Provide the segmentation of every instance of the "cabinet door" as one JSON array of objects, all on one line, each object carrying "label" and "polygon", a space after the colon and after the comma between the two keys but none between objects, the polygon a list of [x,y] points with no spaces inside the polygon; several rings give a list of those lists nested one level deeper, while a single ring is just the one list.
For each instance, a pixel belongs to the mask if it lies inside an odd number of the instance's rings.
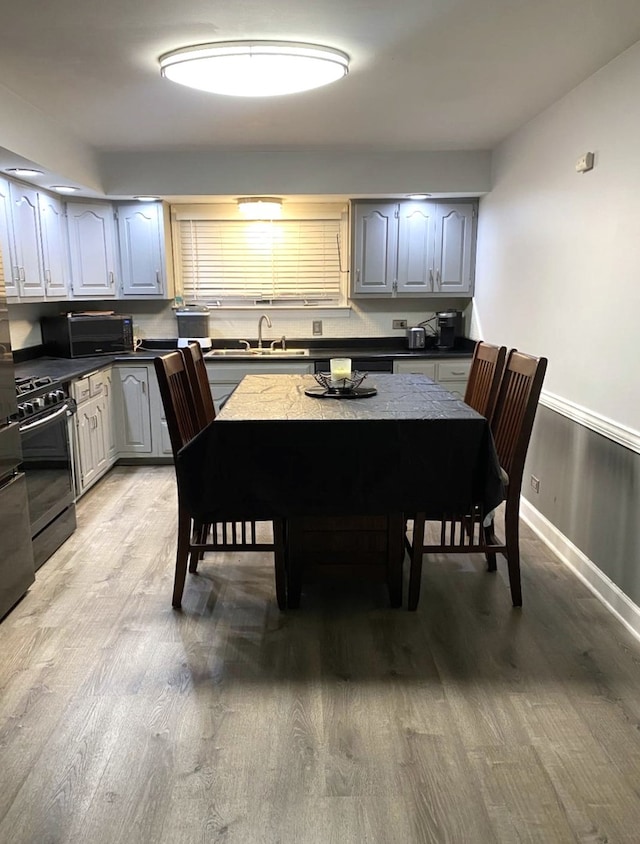
[{"label": "cabinet door", "polygon": [[67,203],[67,214],[71,269],[72,292],[74,297],[83,298],[114,298],[116,294],[115,227],[112,206],[81,203]]},{"label": "cabinet door", "polygon": [[38,298],[42,299],[45,294],[44,278],[42,264],[40,229],[38,215],[38,196],[36,190],[16,185],[12,183],[9,188],[11,196],[15,250],[15,260],[18,270],[18,286],[20,299]]},{"label": "cabinet door", "polygon": [[97,469],[95,453],[93,445],[95,422],[95,400],[88,400],[78,407],[75,419],[76,441],[76,476],[79,488],[78,493],[82,493],[97,478]]},{"label": "cabinet door", "polygon": [[354,204],[354,227],[352,285],[352,295],[389,295],[395,293],[396,267],[398,240],[398,207],[396,203],[374,205],[364,204]]},{"label": "cabinet door", "polygon": [[118,379],[113,383],[117,386],[119,397],[118,432],[118,451],[125,454],[152,454],[151,418],[149,390],[149,370],[145,365],[134,367],[120,367],[116,369]]},{"label": "cabinet door", "polygon": [[455,295],[471,295],[473,291],[473,265],[472,261],[474,240],[475,206],[471,204],[459,204],[437,203],[435,261],[435,288],[437,292]]},{"label": "cabinet door", "polygon": [[135,204],[118,206],[118,228],[120,249],[122,280],[122,292],[124,296],[161,296],[165,294],[165,282],[164,273],[165,263],[162,207],[160,203]]},{"label": "cabinet door", "polygon": [[421,295],[432,291],[434,279],[435,215],[433,203],[410,202],[399,205],[398,231],[397,290],[400,293],[413,293]]},{"label": "cabinet door", "polygon": [[19,273],[15,256],[15,245],[13,237],[13,227],[11,201],[9,182],[4,179],[0,179],[0,249],[2,253],[4,272],[6,294],[9,299],[17,298],[19,294],[18,283]]},{"label": "cabinet door", "polygon": [[58,198],[50,195],[39,193],[38,198],[40,227],[42,243],[43,269],[46,296],[50,299],[64,300],[68,297],[69,283],[69,270],[64,235],[63,205]]}]

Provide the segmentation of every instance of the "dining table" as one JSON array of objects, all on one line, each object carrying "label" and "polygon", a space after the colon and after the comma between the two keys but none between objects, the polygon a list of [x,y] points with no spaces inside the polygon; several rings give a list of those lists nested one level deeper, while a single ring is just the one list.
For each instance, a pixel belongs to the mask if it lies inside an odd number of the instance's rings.
[{"label": "dining table", "polygon": [[414,513],[461,512],[477,503],[488,513],[504,499],[502,477],[488,420],[426,375],[377,373],[366,376],[358,392],[323,390],[313,375],[266,374],[245,376],[214,420],[177,453],[176,469],[182,498],[193,519],[203,523],[244,518],[263,522],[282,517],[287,527],[287,605],[298,606],[302,584],[322,576],[373,577],[387,582],[392,607],[401,605],[405,525]]}]

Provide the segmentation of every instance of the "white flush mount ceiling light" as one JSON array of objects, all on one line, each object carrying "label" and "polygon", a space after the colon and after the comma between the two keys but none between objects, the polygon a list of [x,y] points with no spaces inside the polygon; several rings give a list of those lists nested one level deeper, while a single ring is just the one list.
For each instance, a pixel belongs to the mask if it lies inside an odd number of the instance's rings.
[{"label": "white flush mount ceiling light", "polygon": [[275,197],[242,197],[237,200],[238,207],[240,212],[246,219],[255,220],[269,220],[281,218],[282,212],[282,200]]},{"label": "white flush mount ceiling light", "polygon": [[160,200],[160,197],[151,195],[137,195],[132,198],[141,202],[155,202]]},{"label": "white flush mount ceiling light", "polygon": [[408,193],[407,198],[411,200],[423,200],[430,197],[432,195],[428,193],[412,193],[414,194],[409,194]]},{"label": "white flush mount ceiling light", "polygon": [[13,168],[7,168],[6,172],[15,174],[16,176],[25,177],[34,177],[39,175],[43,175],[43,171],[30,168],[26,168],[17,167]]},{"label": "white flush mount ceiling light", "polygon": [[173,81],[197,89],[224,95],[248,97],[264,97],[288,94],[312,89],[334,82],[348,74],[349,57],[341,51],[323,46],[297,42],[277,41],[227,41],[186,47],[166,53],[160,57],[161,75]]},{"label": "white flush mount ceiling light", "polygon": [[68,185],[54,185],[50,188],[58,193],[65,194],[71,194],[80,190],[77,187]]}]

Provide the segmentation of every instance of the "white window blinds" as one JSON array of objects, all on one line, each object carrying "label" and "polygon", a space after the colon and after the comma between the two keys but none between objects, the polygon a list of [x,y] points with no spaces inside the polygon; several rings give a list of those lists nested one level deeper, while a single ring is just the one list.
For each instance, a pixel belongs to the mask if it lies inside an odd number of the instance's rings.
[{"label": "white window blinds", "polygon": [[189,301],[225,305],[259,303],[313,305],[339,304],[341,295],[340,266],[340,219],[290,219],[267,222],[206,219],[178,219],[179,260],[185,300]]}]

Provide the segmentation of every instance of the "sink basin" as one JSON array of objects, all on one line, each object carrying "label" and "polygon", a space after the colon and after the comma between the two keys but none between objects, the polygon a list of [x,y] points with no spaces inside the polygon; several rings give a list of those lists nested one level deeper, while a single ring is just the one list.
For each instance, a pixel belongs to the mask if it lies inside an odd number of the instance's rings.
[{"label": "sink basin", "polygon": [[305,356],[309,356],[309,349],[303,348],[295,348],[283,350],[279,348],[275,349],[266,348],[260,349],[254,348],[250,349],[226,348],[221,349],[213,349],[203,355],[206,358],[223,356],[228,357],[240,357],[244,358],[259,357],[276,357]]}]

